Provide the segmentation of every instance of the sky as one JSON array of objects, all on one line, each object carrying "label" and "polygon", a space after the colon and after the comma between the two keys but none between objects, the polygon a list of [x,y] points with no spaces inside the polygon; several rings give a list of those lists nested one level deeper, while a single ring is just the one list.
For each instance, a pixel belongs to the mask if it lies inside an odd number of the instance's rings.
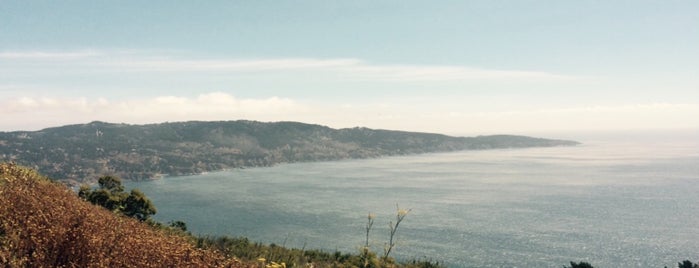
[{"label": "sky", "polygon": [[588,131],[687,130],[699,127],[699,1],[592,1],[501,0],[473,1],[333,1],[329,0],[309,1],[64,1],[0,0],[0,131],[32,130],[95,121],[138,124],[198,120],[221,120],[296,121],[325,125],[336,128],[364,127],[464,135],[509,133],[518,134]]}]

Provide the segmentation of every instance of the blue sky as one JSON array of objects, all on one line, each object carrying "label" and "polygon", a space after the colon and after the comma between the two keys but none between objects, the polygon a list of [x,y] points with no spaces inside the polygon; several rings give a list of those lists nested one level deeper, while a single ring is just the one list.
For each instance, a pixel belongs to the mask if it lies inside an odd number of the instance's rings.
[{"label": "blue sky", "polygon": [[205,1],[1,1],[0,10],[0,131],[35,129],[94,120],[135,123],[193,120],[223,120],[300,121],[339,127],[360,126],[454,134],[531,133],[609,130],[699,129],[699,1]]}]

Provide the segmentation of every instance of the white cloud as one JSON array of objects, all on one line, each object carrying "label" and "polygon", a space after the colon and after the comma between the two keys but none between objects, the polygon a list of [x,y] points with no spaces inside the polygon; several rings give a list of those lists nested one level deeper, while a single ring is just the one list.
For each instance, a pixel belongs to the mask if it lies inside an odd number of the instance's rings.
[{"label": "white cloud", "polygon": [[71,110],[84,110],[88,104],[86,98],[62,99],[49,98],[43,97],[40,98],[24,97],[13,99],[0,102],[0,113],[10,116],[23,113],[31,113],[35,111]]},{"label": "white cloud", "polygon": [[[33,64],[40,64],[42,60],[53,63],[61,61],[60,69],[75,72],[88,72],[101,71],[122,74],[126,73],[161,72],[177,72],[184,76],[203,72],[235,74],[245,72],[256,72],[281,73],[304,71],[310,71],[311,75],[322,76],[329,74],[346,79],[365,81],[408,82],[425,81],[429,82],[442,81],[459,81],[478,80],[501,81],[507,80],[526,81],[557,81],[574,77],[541,71],[488,69],[466,66],[436,65],[409,65],[381,64],[353,58],[273,58],[251,59],[216,59],[194,58],[171,52],[151,53],[132,51],[100,51],[86,50],[84,51],[50,52],[38,51],[10,51],[0,52],[0,59],[12,59],[16,61],[26,61]],[[23,72],[31,72],[36,65],[30,65]]]},{"label": "white cloud", "polygon": [[455,100],[443,100],[441,107],[430,103],[423,105],[412,101],[404,102],[397,100],[387,103],[360,104],[320,108],[324,111],[319,115],[307,117],[315,123],[325,124],[335,127],[345,127],[362,126],[377,128],[444,133],[456,135],[473,135],[502,133],[515,134],[536,134],[553,132],[602,131],[645,130],[656,129],[660,130],[687,129],[699,129],[699,105],[675,103],[655,103],[609,106],[579,106],[568,108],[534,108],[522,109],[514,108],[502,111],[485,111],[476,103],[483,100],[476,99],[471,101]]},{"label": "white cloud", "polygon": [[245,119],[267,121],[280,120],[288,115],[301,114],[307,112],[307,107],[293,100],[275,97],[260,99],[241,99],[225,93],[215,92],[200,95],[194,98],[188,98],[173,96],[164,96],[147,99],[137,99],[121,101],[110,101],[104,98],[90,100],[86,98],[38,98],[24,97],[0,101],[0,112],[4,118],[0,129],[7,130],[30,129],[34,130],[46,127],[76,123],[84,123],[95,120],[141,124],[171,121],[204,120],[230,120]]},{"label": "white cloud", "polygon": [[499,80],[503,79],[512,80],[517,80],[554,81],[574,78],[569,76],[559,75],[545,72],[533,71],[499,70],[474,68],[458,66],[441,66],[419,65],[383,65],[359,64],[346,68],[346,73],[354,75],[359,78],[399,82],[428,81],[452,81],[475,80]]},{"label": "white cloud", "polygon": [[81,59],[85,58],[98,56],[102,55],[101,53],[93,50],[86,50],[84,51],[70,51],[66,52],[44,51],[10,51],[0,52],[0,59],[27,60],[66,60]]},{"label": "white cloud", "polygon": [[279,59],[239,59],[217,60],[143,59],[135,59],[112,62],[107,65],[119,66],[132,71],[156,71],[161,72],[166,71],[189,72],[214,71],[242,72],[261,71],[287,71],[314,70],[322,72],[333,72],[340,76],[352,79],[398,82],[433,81],[493,80],[533,80],[538,81],[570,79],[574,77],[537,71],[499,70],[457,66],[427,65],[401,65],[377,64],[358,59],[349,59],[281,58]]},{"label": "white cloud", "polygon": [[106,63],[107,66],[113,66],[127,68],[131,70],[148,71],[173,71],[182,72],[205,71],[225,71],[236,72],[259,71],[308,69],[331,68],[341,66],[350,66],[356,64],[359,60],[351,59],[323,59],[301,58],[284,58],[280,59],[257,59],[247,60],[241,59],[219,60],[193,60],[171,59],[130,59],[122,60]]},{"label": "white cloud", "polygon": [[[567,108],[544,108],[525,110],[514,110],[494,112],[479,112],[453,115],[462,122],[467,122],[476,127],[498,132],[524,132],[537,133],[557,131],[603,131],[626,130],[673,129],[699,129],[699,108],[698,104],[674,103],[644,103],[642,104],[626,104],[603,106],[579,106]],[[434,115],[435,120],[440,116]]]}]

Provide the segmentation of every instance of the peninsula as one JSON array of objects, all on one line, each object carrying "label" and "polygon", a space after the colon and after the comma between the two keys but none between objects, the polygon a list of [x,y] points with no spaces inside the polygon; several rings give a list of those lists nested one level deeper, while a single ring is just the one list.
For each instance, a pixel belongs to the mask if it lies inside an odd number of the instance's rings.
[{"label": "peninsula", "polygon": [[270,122],[242,121],[198,121],[137,125],[105,123],[97,121],[86,124],[71,125],[34,131],[0,132],[0,162],[12,161],[36,169],[49,177],[71,184],[90,182],[105,174],[115,175],[130,180],[143,180],[166,176],[186,175],[226,169],[269,166],[281,163],[340,160],[451,151],[510,148],[564,146],[577,145],[574,141],[548,139],[509,135],[499,135],[468,137],[455,137],[438,134],[357,128],[335,129],[324,126],[295,122]]}]

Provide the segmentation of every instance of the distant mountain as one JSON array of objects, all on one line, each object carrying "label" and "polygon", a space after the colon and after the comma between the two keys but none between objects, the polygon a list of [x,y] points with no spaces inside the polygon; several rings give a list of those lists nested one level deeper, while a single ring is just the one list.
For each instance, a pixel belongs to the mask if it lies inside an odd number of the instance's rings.
[{"label": "distant mountain", "polygon": [[450,151],[507,148],[562,146],[574,145],[578,142],[507,135],[468,137],[454,137],[438,134],[383,130],[363,128],[334,129],[324,126],[294,122],[265,123],[252,121],[223,121],[213,122],[192,121],[184,122],[141,125],[115,124],[100,122],[65,126],[35,131],[0,132],[0,162],[14,161],[19,164],[32,167],[52,178],[74,182],[89,182],[104,174],[111,174],[132,180],[143,180],[165,175],[185,175],[234,168],[268,166],[280,163],[335,160]]}]

